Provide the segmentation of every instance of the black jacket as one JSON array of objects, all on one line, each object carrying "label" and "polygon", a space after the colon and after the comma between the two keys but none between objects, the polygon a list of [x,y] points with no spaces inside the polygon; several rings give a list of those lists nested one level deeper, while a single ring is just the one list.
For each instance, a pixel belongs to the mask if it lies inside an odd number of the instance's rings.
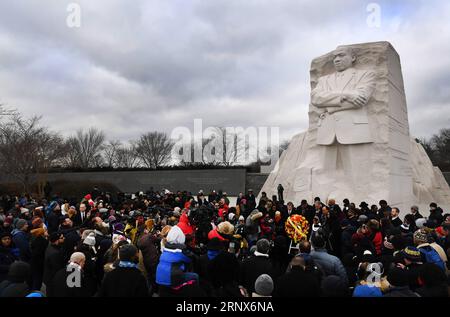
[{"label": "black jacket", "polygon": [[61,214],[58,210],[58,212],[52,211],[47,217],[47,221],[48,233],[50,234],[58,231],[59,226],[61,218]]},{"label": "black jacket", "polygon": [[394,219],[391,219],[391,222],[394,227],[400,227],[403,223],[399,217],[398,217]]},{"label": "black jacket", "polygon": [[15,255],[12,248],[6,248],[2,246],[0,246],[0,282],[1,282],[6,279],[10,265],[15,261],[19,260],[18,256]]},{"label": "black jacket", "polygon": [[306,272],[299,268],[294,268],[294,269],[282,276],[277,279],[274,286],[273,297],[320,297],[320,287],[319,283],[317,279],[312,273]]},{"label": "black jacket", "polygon": [[64,260],[62,248],[59,246],[49,244],[46,250],[44,260],[44,270],[43,281],[46,286],[47,296],[52,295],[53,288],[52,287],[53,278],[57,272],[65,266],[65,262]]},{"label": "black jacket", "polygon": [[112,271],[106,274],[102,283],[101,287],[99,291],[98,296],[103,297],[145,297],[149,296],[149,292],[147,284],[144,276],[137,268],[133,268],[117,267]]},{"label": "black jacket", "polygon": [[284,206],[281,212],[282,220],[284,222],[291,216],[295,214],[301,214],[301,212],[299,211],[294,207],[290,214],[288,212],[287,206]]},{"label": "black jacket", "polygon": [[0,283],[0,297],[25,297],[30,293],[29,286],[26,282],[13,282],[8,280],[4,280],[4,281]]},{"label": "black jacket", "polygon": [[424,287],[426,286],[417,289],[416,292],[417,293],[422,297],[449,297],[448,286],[444,283],[440,284],[442,285],[437,285],[429,287]]},{"label": "black jacket", "polygon": [[32,238],[30,243],[31,249],[31,261],[30,263],[32,271],[38,271],[43,272],[44,268],[44,263],[45,255],[48,244],[48,240],[44,237],[40,236],[41,237]]},{"label": "black jacket", "polygon": [[395,287],[390,289],[384,296],[385,297],[421,297],[417,294],[410,290],[408,286],[404,287]]},{"label": "black jacket", "polygon": [[96,289],[96,285],[94,281],[87,277],[81,271],[81,280],[80,287],[70,287],[67,282],[68,280],[72,280],[69,276],[69,274],[73,274],[75,270],[71,270],[64,267],[57,272],[52,281],[54,289],[54,293],[50,296],[59,297],[91,297],[95,295]]},{"label": "black jacket", "polygon": [[82,240],[80,236],[76,230],[76,228],[69,228],[67,229],[63,229],[60,231],[64,236],[65,240],[63,245],[64,259],[66,261],[68,261],[70,257],[78,243]]},{"label": "black jacket", "polygon": [[430,210],[430,214],[428,219],[434,221],[437,226],[439,226],[443,221],[443,211],[439,206],[438,208],[434,210]]},{"label": "black jacket", "polygon": [[258,277],[262,274],[268,274],[273,277],[273,270],[271,261],[268,257],[260,256],[252,256],[242,262],[240,272],[240,282],[247,290],[249,294],[254,293],[255,282]]}]

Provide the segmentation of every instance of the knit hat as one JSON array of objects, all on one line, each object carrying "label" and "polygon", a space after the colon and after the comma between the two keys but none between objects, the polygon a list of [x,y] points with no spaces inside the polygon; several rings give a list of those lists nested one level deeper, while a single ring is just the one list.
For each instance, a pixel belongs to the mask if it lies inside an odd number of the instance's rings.
[{"label": "knit hat", "polygon": [[163,227],[160,233],[161,236],[166,237],[167,237],[167,236],[170,231],[172,227],[169,225],[167,225]]},{"label": "knit hat", "polygon": [[420,251],[417,248],[409,246],[407,247],[401,251],[401,254],[407,259],[413,262],[418,262],[422,260]]},{"label": "knit hat", "polygon": [[218,227],[217,231],[222,234],[227,235],[232,235],[234,232],[234,227],[230,222],[226,221],[225,222],[221,222],[218,226]]},{"label": "knit hat", "polygon": [[389,272],[387,276],[387,280],[391,286],[400,287],[407,286],[409,283],[408,277],[408,273],[403,269],[397,267],[393,267]]},{"label": "knit hat", "polygon": [[360,215],[357,220],[359,223],[366,223],[368,221],[368,217],[365,215]]},{"label": "knit hat", "polygon": [[93,246],[95,246],[96,242],[95,235],[96,234],[92,232],[84,239],[83,244],[85,244],[92,247]]},{"label": "knit hat", "polygon": [[435,232],[441,236],[445,236],[445,233],[442,226],[440,226],[436,228],[435,231]]},{"label": "knit hat", "polygon": [[153,229],[154,224],[154,220],[153,219],[149,219],[145,221],[145,226],[147,230],[152,231]]},{"label": "knit hat", "polygon": [[228,216],[229,221],[233,221],[235,217],[235,214],[233,213],[229,213]]},{"label": "knit hat", "polygon": [[257,209],[256,209],[252,211],[249,216],[253,222],[254,221],[255,221],[263,216],[262,212],[261,212]]},{"label": "knit hat", "polygon": [[4,221],[4,225],[5,224],[11,225],[12,224],[14,219],[13,216],[7,216]]},{"label": "knit hat", "polygon": [[371,251],[367,250],[365,250],[362,257],[362,262],[366,262],[373,263],[375,260],[375,258]]},{"label": "knit hat", "polygon": [[375,286],[364,284],[366,285],[360,285],[356,286],[353,293],[353,297],[382,297],[382,294],[381,289]]},{"label": "knit hat", "polygon": [[173,244],[184,244],[185,242],[185,236],[182,230],[177,226],[173,226],[170,230],[167,236],[167,242]]},{"label": "knit hat", "polygon": [[33,219],[32,223],[32,227],[35,228],[37,228],[42,227],[43,223],[42,219],[38,217],[34,219]]},{"label": "knit hat", "polygon": [[429,242],[428,241],[428,239],[426,230],[422,229],[418,229],[420,230],[415,231],[413,236],[414,242],[414,244],[418,245]]},{"label": "knit hat", "polygon": [[21,214],[29,213],[29,209],[27,208],[21,208],[20,211],[21,209]]},{"label": "knit hat", "polygon": [[16,229],[20,230],[28,223],[27,221],[23,219],[18,219],[20,220],[17,220],[15,227],[16,225]]},{"label": "knit hat", "polygon": [[30,232],[32,236],[36,237],[43,236],[45,233],[45,229],[43,228],[37,228],[30,231]]},{"label": "knit hat", "polygon": [[132,244],[125,244],[119,248],[119,259],[122,261],[132,261],[134,256],[135,256],[138,251],[138,249]]},{"label": "knit hat", "polygon": [[256,279],[255,284],[255,290],[258,295],[265,296],[271,296],[272,292],[274,288],[274,284],[272,278],[267,274],[262,274]]},{"label": "knit hat", "polygon": [[176,217],[180,217],[181,213],[181,208],[179,207],[175,207],[173,213],[174,216]]},{"label": "knit hat", "polygon": [[418,228],[421,229],[424,227],[426,222],[427,222],[426,218],[420,218],[416,220],[415,223]]},{"label": "knit hat", "polygon": [[245,220],[244,216],[241,215],[239,218],[239,221]]},{"label": "knit hat", "polygon": [[112,240],[113,244],[117,244],[121,241],[127,241],[132,242],[128,240],[124,235],[118,234],[113,234]]}]

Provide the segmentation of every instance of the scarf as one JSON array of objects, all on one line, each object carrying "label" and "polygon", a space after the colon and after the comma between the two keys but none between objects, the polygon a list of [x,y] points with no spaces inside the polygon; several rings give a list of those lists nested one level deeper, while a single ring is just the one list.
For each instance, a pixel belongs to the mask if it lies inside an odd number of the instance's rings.
[{"label": "scarf", "polygon": [[136,269],[138,268],[138,264],[128,261],[120,261],[119,263],[119,267],[126,268],[136,268]]}]

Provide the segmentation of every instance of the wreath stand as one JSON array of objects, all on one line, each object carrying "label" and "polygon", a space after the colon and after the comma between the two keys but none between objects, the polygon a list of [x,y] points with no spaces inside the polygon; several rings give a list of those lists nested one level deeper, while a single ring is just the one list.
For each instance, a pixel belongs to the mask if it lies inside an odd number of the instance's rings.
[{"label": "wreath stand", "polygon": [[291,238],[290,240],[290,245],[289,247],[288,254],[291,254],[291,250],[298,250],[300,249],[299,244],[300,243],[295,244]]}]

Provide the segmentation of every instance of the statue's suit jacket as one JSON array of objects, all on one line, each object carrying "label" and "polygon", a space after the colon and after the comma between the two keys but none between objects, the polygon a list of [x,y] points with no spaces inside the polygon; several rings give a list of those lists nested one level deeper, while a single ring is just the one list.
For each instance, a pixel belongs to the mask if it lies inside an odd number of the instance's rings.
[{"label": "statue's suit jacket", "polygon": [[[375,88],[376,75],[373,71],[367,70],[358,70],[354,68],[349,68],[343,71],[324,76],[319,78],[317,85],[311,92],[311,103],[315,106],[328,111],[321,116],[318,123],[317,140],[317,144],[322,145],[332,145],[336,139],[339,144],[353,144],[370,143],[374,141],[370,130],[366,106],[358,107],[353,105],[348,102],[342,102],[341,97],[346,93],[352,93],[363,94],[369,100]],[[347,109],[336,112],[332,113],[337,109]]]}]

